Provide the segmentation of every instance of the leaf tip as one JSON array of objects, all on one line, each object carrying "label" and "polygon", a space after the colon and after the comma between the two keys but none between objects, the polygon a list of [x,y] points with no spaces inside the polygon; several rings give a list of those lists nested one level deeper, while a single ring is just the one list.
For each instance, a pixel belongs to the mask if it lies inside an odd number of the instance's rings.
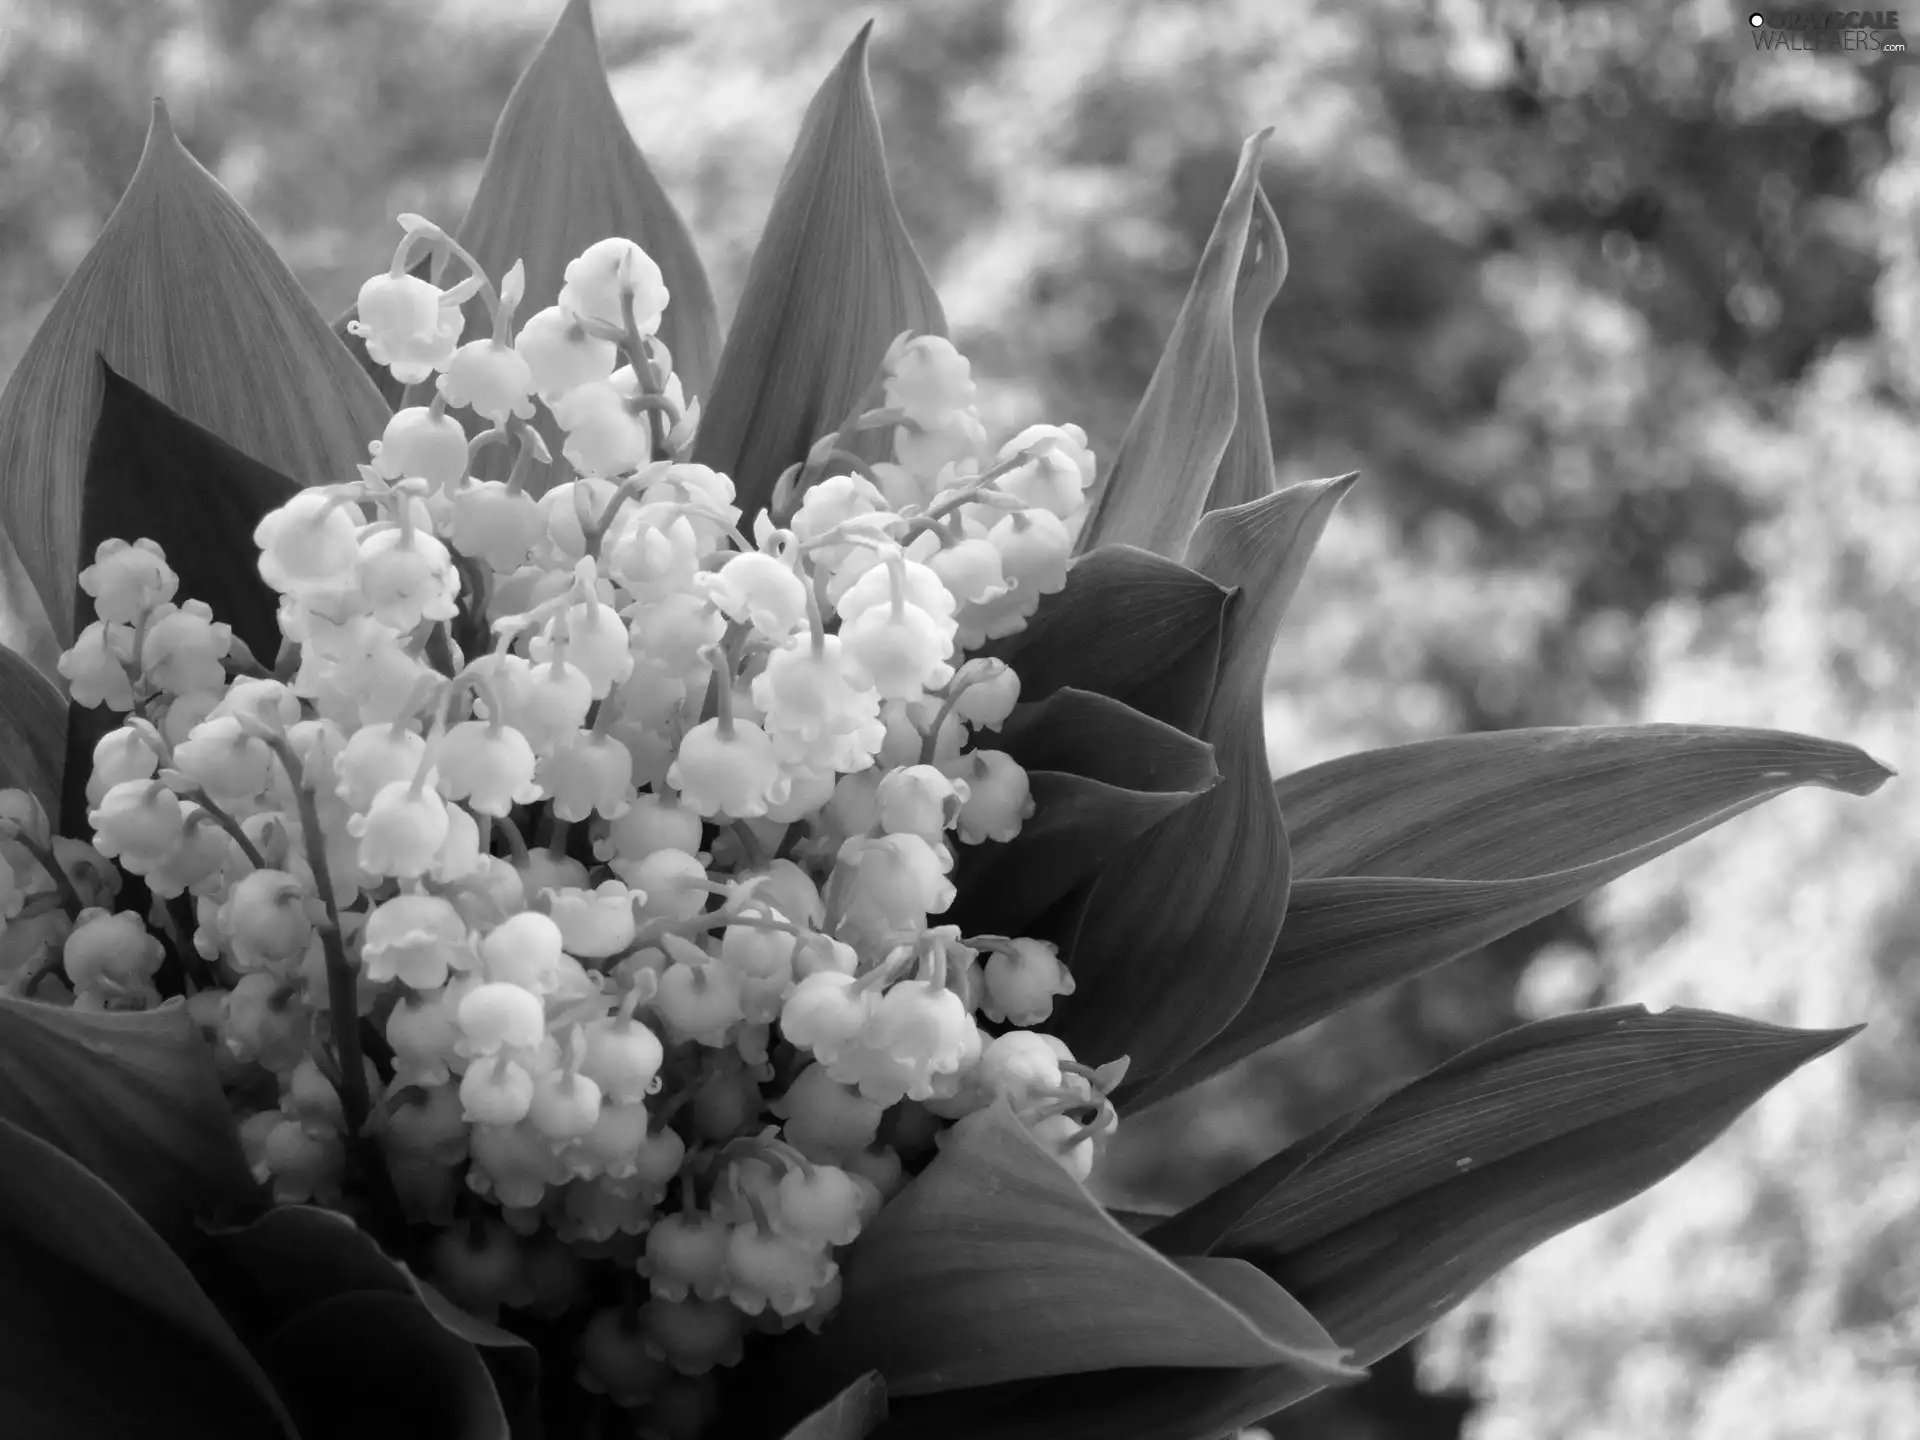
[{"label": "leaf tip", "polygon": [[593,21],[591,0],[568,0],[556,22],[555,29],[570,26],[577,28],[590,38],[597,38]]},{"label": "leaf tip", "polygon": [[1802,1032],[1805,1048],[1803,1063],[1809,1062],[1836,1049],[1867,1029],[1867,1022],[1860,1022],[1853,1025],[1824,1030],[1810,1030]]}]

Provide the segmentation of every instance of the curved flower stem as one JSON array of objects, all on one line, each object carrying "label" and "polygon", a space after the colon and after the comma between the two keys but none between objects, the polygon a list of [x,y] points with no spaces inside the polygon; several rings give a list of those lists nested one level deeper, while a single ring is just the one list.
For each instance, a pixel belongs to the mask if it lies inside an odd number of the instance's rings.
[{"label": "curved flower stem", "polygon": [[279,758],[297,798],[308,863],[325,907],[327,920],[320,932],[328,977],[329,1009],[337,1060],[341,1076],[340,1091],[351,1134],[359,1140],[371,1108],[359,1038],[359,1017],[354,973],[345,953],[340,921],[326,853],[326,836],[320,821],[313,789],[305,783],[302,764],[287,739],[267,732],[261,737]]},{"label": "curved flower stem", "polygon": [[261,853],[244,831],[239,822],[215,802],[202,787],[196,787],[180,796],[196,805],[215,823],[233,839],[243,855],[256,871],[270,868]]},{"label": "curved flower stem", "polygon": [[0,823],[0,834],[8,835],[35,859],[54,882],[61,905],[70,919],[77,918],[84,906],[71,878],[60,864],[54,851],[48,846],[43,845],[15,821]]},{"label": "curved flower stem", "polygon": [[512,863],[523,871],[529,863],[529,848],[524,836],[518,825],[507,815],[494,817],[506,841]]},{"label": "curved flower stem", "polygon": [[823,468],[828,468],[836,464],[842,465],[856,474],[872,483],[878,488],[881,483],[880,478],[867,461],[851,452],[835,447],[828,452]]},{"label": "curved flower stem", "polygon": [[767,863],[768,858],[763,845],[745,820],[735,820],[730,827],[731,833],[740,846],[749,869],[763,868]]}]

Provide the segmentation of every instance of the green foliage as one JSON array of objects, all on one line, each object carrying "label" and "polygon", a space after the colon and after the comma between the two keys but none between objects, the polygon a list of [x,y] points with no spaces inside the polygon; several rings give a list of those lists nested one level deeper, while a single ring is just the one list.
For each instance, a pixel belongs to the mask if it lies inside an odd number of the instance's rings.
[{"label": "green foliage", "polygon": [[[914,0],[879,39],[875,96],[906,218],[950,294],[957,338],[1007,381],[1046,376],[1045,407],[1081,419],[1111,458],[1150,379],[1233,166],[1232,140],[1270,118],[1289,121],[1260,180],[1287,225],[1294,270],[1258,355],[1228,353],[1236,394],[1264,393],[1292,478],[1364,464],[1375,484],[1302,588],[1276,670],[1266,741],[1282,774],[1335,754],[1446,731],[1634,716],[1652,651],[1659,713],[1876,736],[1907,752],[1883,687],[1915,674],[1890,453],[1912,452],[1912,375],[1899,351],[1822,358],[1834,336],[1867,331],[1876,254],[1857,223],[1889,109],[1884,77],[1762,88],[1735,51],[1650,3],[1508,9],[1440,23],[1426,7],[1385,0],[1353,9],[1215,0],[1192,25],[1170,4],[1034,6]],[[328,314],[380,259],[392,209],[446,209],[471,193],[482,136],[529,38],[485,5],[409,28],[395,3],[192,4],[164,13],[90,0],[59,25],[19,2],[0,89],[7,117],[59,115],[58,138],[11,148],[14,180],[41,210],[13,220],[36,244],[0,275],[0,293],[45,300],[133,166],[122,142],[125,96],[183,77],[182,134],[254,212]],[[604,34],[620,98],[710,257],[722,313],[746,283],[756,324],[780,308],[781,266],[745,260],[806,94],[843,34],[839,0],[742,0],[727,24],[688,29],[699,7],[667,8]],[[1501,954],[1353,1013],[1129,1128],[1131,1189],[1169,1193],[1172,1173],[1205,1185],[1509,1019],[1508,982],[1536,945],[1525,935]],[[1858,817],[1801,840],[1740,828],[1686,887],[1723,880],[1726,934],[1777,958],[1771,998],[1731,985],[1714,1003],[1825,1025],[1859,1012],[1895,982],[1861,975],[1802,1004],[1793,975],[1840,930],[1865,954],[1899,954],[1913,848],[1887,856]],[[1501,1393],[1488,1436],[1602,1420],[1621,1358],[1648,1350],[1577,1310],[1560,1332],[1531,1310],[1478,1373]],[[1701,1323],[1682,1300],[1664,1337],[1746,1394],[1760,1354],[1807,1367],[1785,1327],[1754,1318],[1795,1269],[1785,1262]],[[1789,1170],[1869,1098],[1909,1097],[1903,1073],[1847,1092],[1773,1148],[1714,1151],[1729,1174],[1773,1176],[1763,1227],[1797,1213]],[[1145,1434],[1298,1398],[1254,1377],[1218,1411],[1144,1374],[1101,1387]],[[1749,918],[1837,853],[1855,857],[1850,891],[1873,922],[1831,900],[1789,950]],[[1214,801],[1061,763],[1049,813],[1181,801],[1171,825]],[[1195,669],[1259,667],[1232,644],[1236,612],[1190,587],[1169,640]],[[1076,673],[1070,644],[1047,695],[1097,692],[1221,744],[1207,717],[1147,706],[1139,675]],[[775,457],[747,466],[761,490],[835,406],[793,386]],[[1884,1337],[1900,1295],[1862,1246],[1845,1295]],[[1673,1433],[1737,1433],[1735,1400],[1681,1401],[1684,1379],[1664,1391]],[[1914,260],[1890,238],[1880,306],[1910,351]],[[1753,613],[1722,603],[1756,579],[1742,536],[1770,508],[1764,555],[1777,587]],[[1036,1425],[1088,1414],[1089,1389],[1069,1382],[1024,1411]],[[1888,1381],[1842,1423],[1864,1437],[1905,1393]],[[1265,425],[1228,445],[1236,469],[1264,478]],[[1647,1268],[1671,1276],[1685,1227],[1655,1228]],[[1861,641],[1823,637],[1829,614],[1874,611]],[[1706,985],[1713,973],[1682,939],[1661,963]],[[1268,771],[1241,720],[1231,779]],[[1853,514],[1795,484],[1833,475]],[[1638,864],[1672,829],[1619,838]],[[1369,878],[1487,881],[1405,866]],[[1861,1211],[1895,1213],[1860,1167]],[[1707,664],[1681,653],[1676,636],[1735,657]],[[1221,1289],[1239,1284],[1223,1261],[1194,1280]],[[33,616],[13,600],[7,639],[29,632]],[[1625,912],[1663,915],[1658,884]],[[1637,1295],[1652,1325],[1662,1313],[1658,1285]],[[1836,1305],[1831,1286],[1801,1307],[1815,1317]],[[675,114],[671,148],[648,130]]]}]

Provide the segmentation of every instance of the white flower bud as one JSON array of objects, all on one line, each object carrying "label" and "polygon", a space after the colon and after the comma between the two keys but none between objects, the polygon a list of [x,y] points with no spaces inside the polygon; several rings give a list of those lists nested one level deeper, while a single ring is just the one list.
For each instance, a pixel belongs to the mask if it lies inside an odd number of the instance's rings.
[{"label": "white flower bud", "polygon": [[1071,973],[1060,963],[1057,946],[1049,942],[1030,939],[1016,939],[1011,942],[1011,953],[997,949],[988,956],[983,967],[986,996],[982,1008],[990,1020],[1027,1027],[1045,1020],[1052,1014],[1054,997],[1073,994],[1075,986]]},{"label": "white flower bud", "polygon": [[703,815],[748,818],[764,814],[781,780],[779,763],[766,732],[753,723],[735,718],[730,736],[722,733],[718,717],[698,724],[683,737],[667,778],[688,805]]},{"label": "white flower bud", "polygon": [[556,304],[532,315],[522,323],[514,347],[529,366],[538,395],[550,405],[561,396],[583,384],[607,379],[615,367],[618,352],[613,342],[588,336],[573,317]]},{"label": "white flower bud", "polygon": [[395,411],[385,427],[381,439],[371,444],[372,468],[387,480],[415,477],[425,479],[432,490],[442,490],[458,485],[467,475],[468,439],[458,420],[444,412],[436,414],[428,407],[414,406]]},{"label": "white flower bud", "polygon": [[527,361],[517,350],[488,339],[474,340],[460,347],[452,354],[436,387],[448,406],[468,408],[497,425],[504,425],[511,416],[529,420],[535,412],[530,396],[534,389],[533,373]]},{"label": "white flower bud", "polygon": [[60,654],[55,666],[66,682],[70,701],[84,707],[105,706],[120,713],[133,710],[135,699],[126,664],[133,659],[134,630],[129,626],[96,621],[81,631],[73,646]]},{"label": "white flower bud", "polygon": [[936,430],[947,424],[955,413],[969,404],[976,389],[970,375],[970,364],[947,339],[934,335],[920,335],[907,342],[896,355],[890,356],[884,381],[885,403],[904,412],[909,419],[925,429]]},{"label": "white flower bud", "polygon": [[651,336],[657,331],[670,295],[659,266],[636,242],[618,237],[597,241],[565,266],[558,305],[572,316],[619,328],[625,325],[623,296],[630,296],[633,321],[640,336]]},{"label": "white flower bud", "polygon": [[306,891],[300,880],[285,871],[267,869],[250,872],[236,884],[220,912],[220,928],[231,937],[232,957],[237,967],[247,969],[294,960],[304,954],[314,930],[306,909]]},{"label": "white flower bud", "polygon": [[162,605],[153,610],[140,657],[143,674],[156,687],[176,696],[225,688],[226,679],[221,662],[231,649],[231,627],[213,620],[210,606],[192,599],[181,606]]},{"label": "white flower bud", "polygon": [[684,1300],[690,1293],[705,1301],[720,1298],[727,1286],[726,1261],[730,1227],[706,1212],[682,1212],[663,1219],[649,1231],[639,1270],[648,1278],[652,1295],[671,1301]]},{"label": "white flower bud", "polygon": [[435,895],[400,894],[380,904],[369,913],[362,933],[362,955],[365,977],[378,983],[396,979],[416,990],[433,990],[445,985],[453,968],[467,969],[472,960],[466,923],[449,900]]},{"label": "white flower bud", "polygon": [[395,378],[404,384],[417,384],[450,360],[465,324],[462,310],[442,289],[417,276],[388,273],[369,278],[359,290],[355,318],[347,327],[352,334],[364,340],[370,359],[387,366]]},{"label": "white flower bud", "polygon": [[94,600],[95,615],[106,624],[133,624],[150,610],[174,597],[179,579],[166,563],[161,546],[147,538],[131,544],[122,539],[112,538],[103,541],[96,550],[94,563],[79,572],[79,587]]}]

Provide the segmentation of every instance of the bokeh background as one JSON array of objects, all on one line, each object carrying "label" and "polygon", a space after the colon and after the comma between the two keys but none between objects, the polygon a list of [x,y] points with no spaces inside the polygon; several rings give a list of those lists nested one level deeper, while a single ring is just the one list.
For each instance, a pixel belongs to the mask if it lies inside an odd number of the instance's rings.
[{"label": "bokeh background", "polygon": [[[1358,749],[1469,729],[1647,719],[1786,726],[1853,741],[1912,773],[1920,679],[1920,64],[1754,50],[1743,11],[1720,3],[1440,0],[596,0],[612,82],[638,139],[700,240],[727,317],[803,103],[864,18],[877,18],[873,74],[899,200],[1000,423],[1076,419],[1109,454],[1154,363],[1246,133],[1273,124],[1265,184],[1289,237],[1293,273],[1265,328],[1265,388],[1287,479],[1363,471],[1302,588],[1271,670],[1270,743],[1277,771]],[[1276,1440],[1881,1440],[1920,1434],[1920,820],[1898,782],[1870,800],[1791,795],[1621,882],[1597,899],[1317,1027],[1129,1126],[1104,1180],[1116,1201],[1169,1204],[1194,1196],[1325,1120],[1521,1019],[1614,1000],[1701,1004],[1808,1026],[1870,1021],[1865,1035],[1795,1078],[1674,1180],[1538,1251],[1360,1389],[1324,1397],[1270,1422]],[[493,119],[553,8],[517,0],[0,0],[0,373],[10,367],[134,169],[151,95],[164,94],[184,142],[247,206],[329,316],[386,260],[401,209],[456,223],[476,181]]]}]

